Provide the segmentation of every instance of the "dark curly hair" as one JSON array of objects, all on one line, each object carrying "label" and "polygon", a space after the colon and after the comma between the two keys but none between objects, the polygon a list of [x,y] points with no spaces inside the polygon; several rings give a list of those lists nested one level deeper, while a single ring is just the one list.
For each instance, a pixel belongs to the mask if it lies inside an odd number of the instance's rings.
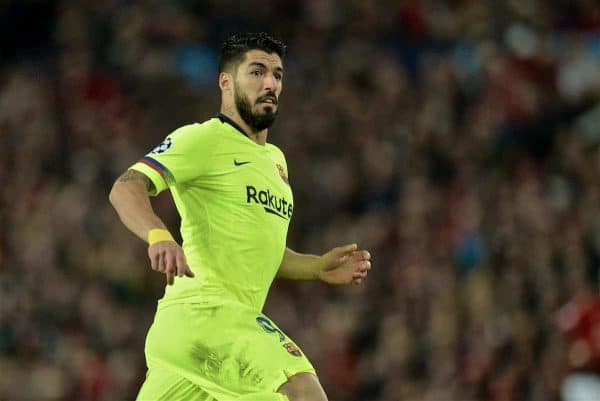
[{"label": "dark curly hair", "polygon": [[276,53],[282,60],[285,54],[286,47],[284,43],[272,37],[268,34],[264,32],[258,33],[235,33],[228,37],[222,45],[219,63],[219,72],[235,70],[240,63],[243,62],[246,53],[251,50],[261,50],[269,54]]}]

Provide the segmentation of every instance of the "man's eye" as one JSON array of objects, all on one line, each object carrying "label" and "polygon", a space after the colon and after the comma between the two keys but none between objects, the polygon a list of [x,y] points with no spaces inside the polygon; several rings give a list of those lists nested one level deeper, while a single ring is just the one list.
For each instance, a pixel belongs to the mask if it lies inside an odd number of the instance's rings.
[{"label": "man's eye", "polygon": [[262,72],[258,70],[255,70],[250,73],[255,76],[259,76],[262,75]]},{"label": "man's eye", "polygon": [[276,80],[281,81],[282,79],[282,75],[280,74],[274,74],[274,78],[275,76]]}]

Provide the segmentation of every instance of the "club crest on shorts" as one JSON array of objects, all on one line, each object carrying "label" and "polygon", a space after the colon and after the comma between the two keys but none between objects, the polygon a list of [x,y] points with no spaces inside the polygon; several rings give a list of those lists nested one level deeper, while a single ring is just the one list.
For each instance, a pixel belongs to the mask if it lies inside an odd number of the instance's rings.
[{"label": "club crest on shorts", "polygon": [[283,346],[288,352],[294,356],[299,357],[303,356],[302,355],[301,351],[299,349],[295,344],[291,342],[286,342],[288,343],[283,344]]},{"label": "club crest on shorts", "polygon": [[284,169],[281,164],[276,164],[280,176],[284,182],[288,185],[289,185],[289,181]]}]

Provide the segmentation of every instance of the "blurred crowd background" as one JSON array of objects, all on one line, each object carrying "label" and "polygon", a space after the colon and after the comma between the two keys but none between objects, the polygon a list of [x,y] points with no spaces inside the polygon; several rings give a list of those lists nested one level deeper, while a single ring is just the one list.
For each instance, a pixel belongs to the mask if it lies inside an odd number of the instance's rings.
[{"label": "blurred crowd background", "polygon": [[[143,340],[164,287],[164,277],[150,270],[145,245],[122,226],[106,198],[114,179],[179,125],[211,118],[218,112],[217,59],[222,40],[233,31],[268,31],[287,42],[286,74],[279,116],[268,137],[286,153],[295,203],[288,244],[297,251],[321,253],[336,245],[356,241],[373,254],[373,270],[362,287],[332,288],[316,283],[277,282],[272,289],[266,311],[303,349],[313,362],[332,401],[561,401],[561,384],[571,371],[600,372],[600,320],[597,303],[600,268],[600,7],[596,0],[416,0],[396,1],[268,0],[256,2],[181,0],[80,0],[76,1],[0,0],[0,295],[0,401],[45,400],[112,401],[133,400],[145,373]],[[157,197],[153,206],[175,232],[179,220],[168,192]]]}]

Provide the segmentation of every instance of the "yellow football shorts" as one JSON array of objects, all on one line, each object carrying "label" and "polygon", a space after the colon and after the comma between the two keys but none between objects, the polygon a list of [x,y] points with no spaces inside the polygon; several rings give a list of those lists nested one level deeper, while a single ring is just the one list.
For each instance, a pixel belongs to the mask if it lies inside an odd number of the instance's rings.
[{"label": "yellow football shorts", "polygon": [[159,306],[146,340],[145,352],[148,369],[146,379],[137,397],[137,401],[172,400],[213,401],[233,401],[244,395],[277,391],[291,376],[303,372],[315,373],[314,368],[301,350],[268,317],[245,305],[237,303],[228,303],[217,306],[209,306],[202,304],[173,303]]}]

